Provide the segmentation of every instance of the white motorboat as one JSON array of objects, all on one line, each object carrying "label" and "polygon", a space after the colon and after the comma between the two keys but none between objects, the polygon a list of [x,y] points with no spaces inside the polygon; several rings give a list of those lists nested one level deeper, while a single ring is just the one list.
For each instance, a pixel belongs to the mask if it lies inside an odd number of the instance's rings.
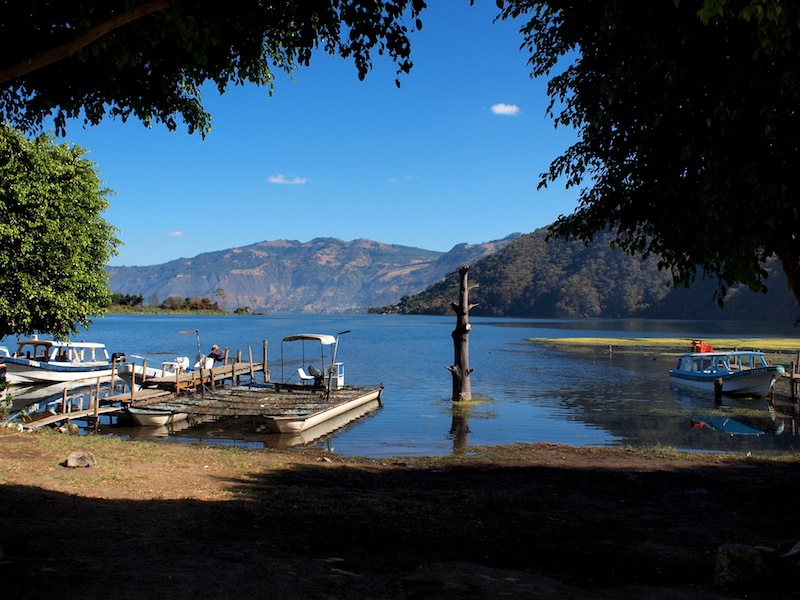
[{"label": "white motorboat", "polygon": [[670,380],[676,384],[696,389],[732,396],[742,396],[763,397],[769,394],[777,377],[784,373],[784,367],[780,365],[769,365],[763,352],[755,351],[716,351],[712,350],[701,352],[690,352],[680,356],[677,367],[669,371]]},{"label": "white motorboat", "polygon": [[[171,361],[163,361],[160,368],[147,366],[144,360],[141,365],[131,360],[120,366],[119,370],[120,376],[129,379],[133,379],[135,382],[140,383],[148,379],[174,376],[189,370],[189,357],[177,357]],[[132,358],[143,358],[134,355]]]},{"label": "white motorboat", "polygon": [[19,340],[17,350],[12,354],[3,358],[6,369],[6,381],[11,384],[61,383],[106,377],[112,375],[112,369],[126,360],[124,354],[115,354],[110,357],[104,344],[91,342],[75,342],[46,340],[35,338],[24,340]]}]

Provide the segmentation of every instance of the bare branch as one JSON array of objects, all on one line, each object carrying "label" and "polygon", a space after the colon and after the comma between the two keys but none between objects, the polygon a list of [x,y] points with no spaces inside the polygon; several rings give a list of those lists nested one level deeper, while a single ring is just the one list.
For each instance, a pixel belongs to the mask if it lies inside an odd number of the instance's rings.
[{"label": "bare branch", "polygon": [[68,57],[114,30],[129,23],[166,8],[171,4],[173,0],[150,0],[128,13],[117,15],[93,26],[71,40],[59,45],[34,55],[20,60],[10,65],[0,68],[0,85],[17,78],[23,76]]}]

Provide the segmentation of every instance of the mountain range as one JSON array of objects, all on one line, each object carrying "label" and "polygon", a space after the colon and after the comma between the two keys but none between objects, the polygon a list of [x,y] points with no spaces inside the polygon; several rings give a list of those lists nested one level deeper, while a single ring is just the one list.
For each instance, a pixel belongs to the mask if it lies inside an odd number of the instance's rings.
[{"label": "mountain range", "polygon": [[458,267],[470,264],[470,302],[476,304],[471,313],[477,316],[556,318],[627,318],[776,320],[793,322],[800,312],[777,261],[767,264],[769,292],[763,295],[738,286],[728,291],[722,309],[715,300],[716,281],[700,278],[689,288],[674,288],[668,272],[657,269],[658,257],[643,260],[610,247],[611,234],[600,235],[590,244],[549,239],[545,228],[526,234],[513,234],[503,239],[481,244],[459,244],[446,253],[361,239],[348,242],[333,238],[319,238],[306,242],[285,240],[267,241],[243,247],[206,253],[153,266],[108,268],[110,287],[113,293],[141,295],[147,304],[159,304],[170,296],[212,298],[229,311],[243,306],[254,312],[362,312],[368,310],[399,313],[450,314],[450,304],[458,297]]},{"label": "mountain range", "polygon": [[337,312],[364,311],[369,307],[396,303],[401,297],[421,291],[464,264],[471,264],[507,245],[520,235],[512,234],[504,239],[480,244],[459,244],[446,253],[361,239],[349,241],[332,238],[317,238],[307,242],[287,240],[266,241],[242,247],[201,254],[193,258],[182,258],[159,265],[108,267],[110,289],[113,293],[141,295],[147,304],[158,304],[171,296],[212,298],[229,311],[244,306],[253,311],[280,312]]}]

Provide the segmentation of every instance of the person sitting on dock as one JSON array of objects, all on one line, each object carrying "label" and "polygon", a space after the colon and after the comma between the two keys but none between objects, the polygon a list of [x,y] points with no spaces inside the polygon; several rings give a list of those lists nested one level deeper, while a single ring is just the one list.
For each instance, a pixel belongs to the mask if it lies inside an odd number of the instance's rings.
[{"label": "person sitting on dock", "polygon": [[211,351],[208,355],[208,358],[212,358],[216,361],[224,361],[225,357],[225,353],[228,351],[226,347],[223,352],[220,352],[219,346],[216,344],[214,344],[211,349]]}]

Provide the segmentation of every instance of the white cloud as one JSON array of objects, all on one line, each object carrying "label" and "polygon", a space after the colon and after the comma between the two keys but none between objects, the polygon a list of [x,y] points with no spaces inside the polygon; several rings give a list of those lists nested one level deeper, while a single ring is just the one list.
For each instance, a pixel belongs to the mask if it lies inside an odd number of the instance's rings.
[{"label": "white cloud", "polygon": [[185,236],[185,233],[181,231],[174,231],[170,232],[165,232],[164,235],[168,237],[181,237]]},{"label": "white cloud", "polygon": [[305,178],[295,177],[289,178],[283,174],[279,174],[277,175],[273,175],[268,177],[268,182],[273,184],[294,185],[301,185],[307,183],[308,180]]},{"label": "white cloud", "polygon": [[514,116],[519,113],[520,109],[517,105],[501,103],[499,103],[492,106],[491,109],[494,114],[508,116]]}]

